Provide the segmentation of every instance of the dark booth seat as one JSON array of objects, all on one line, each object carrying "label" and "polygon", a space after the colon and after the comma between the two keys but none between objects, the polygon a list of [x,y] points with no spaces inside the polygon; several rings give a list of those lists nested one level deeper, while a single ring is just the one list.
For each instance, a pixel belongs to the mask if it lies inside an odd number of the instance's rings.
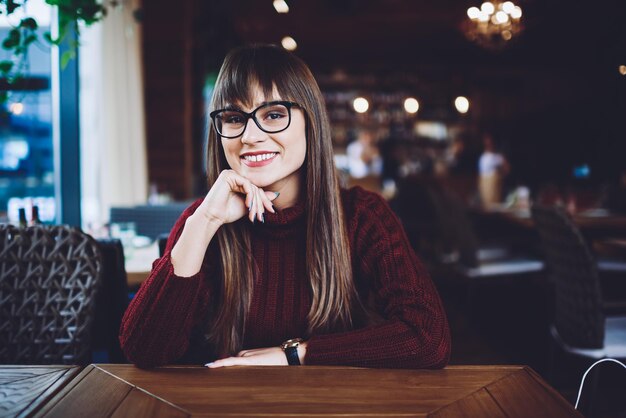
[{"label": "dark booth seat", "polygon": [[126,360],[121,350],[118,337],[122,317],[129,303],[129,292],[124,262],[124,251],[120,239],[98,239],[97,243],[103,258],[102,283],[96,298],[96,311],[93,332],[93,361],[103,363],[124,363]]},{"label": "dark booth seat", "polygon": [[140,205],[129,207],[112,207],[110,210],[110,223],[132,222],[135,223],[136,231],[137,235],[146,236],[155,241],[161,234],[169,233],[175,222],[181,214],[192,202],[179,202],[160,205]]}]

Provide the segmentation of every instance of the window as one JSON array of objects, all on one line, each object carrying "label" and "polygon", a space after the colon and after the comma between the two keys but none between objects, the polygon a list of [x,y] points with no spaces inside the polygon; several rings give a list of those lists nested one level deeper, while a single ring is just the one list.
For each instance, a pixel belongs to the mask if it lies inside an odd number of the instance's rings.
[{"label": "window", "polygon": [[[10,92],[8,102],[0,107],[0,221],[18,222],[18,207],[26,207],[27,217],[30,217],[30,207],[33,203],[39,206],[40,219],[45,222],[53,222],[55,218],[54,158],[52,132],[51,56],[51,46],[43,40],[30,47],[26,64],[26,77]],[[30,0],[27,5],[29,15],[34,15],[40,27],[39,32],[41,38],[44,32],[49,31],[51,8],[42,0]],[[8,20],[5,15],[0,15],[0,40],[3,40],[14,25],[19,22],[20,16],[13,16]],[[10,59],[8,52],[0,49],[0,60]]]}]

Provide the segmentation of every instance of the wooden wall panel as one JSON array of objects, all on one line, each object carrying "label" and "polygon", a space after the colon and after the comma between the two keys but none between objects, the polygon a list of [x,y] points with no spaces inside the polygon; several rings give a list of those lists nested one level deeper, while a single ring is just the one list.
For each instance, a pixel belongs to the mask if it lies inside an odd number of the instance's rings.
[{"label": "wooden wall panel", "polygon": [[146,126],[149,182],[157,185],[159,192],[168,192],[176,199],[189,199],[193,193],[194,142],[193,137],[193,97],[196,93],[192,90],[193,66],[193,31],[192,18],[194,1],[183,1],[174,3],[163,0],[150,0],[143,3],[143,50],[146,114]]}]

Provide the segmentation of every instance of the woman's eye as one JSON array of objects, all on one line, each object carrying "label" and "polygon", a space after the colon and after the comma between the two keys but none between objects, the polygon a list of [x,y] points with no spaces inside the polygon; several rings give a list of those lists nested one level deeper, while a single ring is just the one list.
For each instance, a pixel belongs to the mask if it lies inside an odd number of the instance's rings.
[{"label": "woman's eye", "polygon": [[271,119],[279,119],[283,117],[285,117],[285,115],[281,113],[275,112],[270,112],[266,117],[266,118]]},{"label": "woman's eye", "polygon": [[241,115],[233,114],[231,115],[225,115],[223,119],[223,122],[229,124],[238,124],[243,123],[243,119],[244,119]]}]

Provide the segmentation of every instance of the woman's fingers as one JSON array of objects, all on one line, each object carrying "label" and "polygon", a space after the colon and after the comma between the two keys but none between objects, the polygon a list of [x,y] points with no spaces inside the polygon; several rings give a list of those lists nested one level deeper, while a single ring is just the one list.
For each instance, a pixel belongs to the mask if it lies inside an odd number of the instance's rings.
[{"label": "woman's fingers", "polygon": [[256,192],[257,192],[255,197],[256,197],[255,201],[257,208],[257,220],[263,223],[264,223],[264,211],[265,213],[263,198],[264,193],[261,189],[257,188]]},{"label": "woman's fingers", "polygon": [[[251,189],[250,197],[245,198],[248,203],[249,212],[249,216],[248,217],[253,223],[258,221],[264,223],[264,215],[266,210],[275,213],[275,211],[270,200],[267,196],[266,192],[252,184]],[[270,192],[271,194],[275,196],[275,194]]]},{"label": "woman's fingers", "polygon": [[213,368],[226,367],[238,365],[266,365],[287,366],[288,363],[283,351],[280,347],[270,347],[266,348],[253,349],[240,351],[236,356],[217,360],[211,363],[205,364],[206,367]]},{"label": "woman's fingers", "polygon": [[276,199],[280,193],[264,191],[262,194],[263,202],[264,207],[269,211],[275,214],[275,210],[272,201]]},{"label": "woman's fingers", "polygon": [[264,215],[265,211],[275,213],[272,201],[278,197],[279,193],[265,191],[255,185],[246,178],[231,170],[228,170],[227,177],[231,192],[241,195],[244,200],[244,204],[247,210],[247,217],[253,224],[257,221],[264,222]]},{"label": "woman's fingers", "polygon": [[247,359],[240,357],[228,357],[230,358],[221,359],[211,363],[204,365],[209,368],[214,368],[227,367],[239,365],[245,365],[249,364]]}]

